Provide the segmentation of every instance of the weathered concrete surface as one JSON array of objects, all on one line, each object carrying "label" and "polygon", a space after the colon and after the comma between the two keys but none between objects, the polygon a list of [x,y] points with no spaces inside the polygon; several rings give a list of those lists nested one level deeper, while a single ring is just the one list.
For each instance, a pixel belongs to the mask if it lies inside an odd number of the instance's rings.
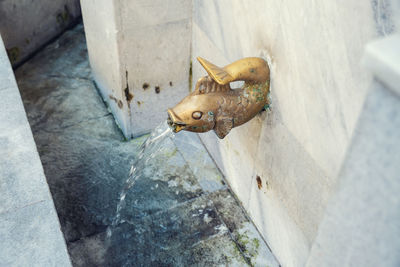
[{"label": "weathered concrete surface", "polygon": [[121,214],[122,221],[114,228],[111,239],[106,239],[105,231],[113,220],[120,192],[129,174],[130,168],[145,137],[126,141],[115,124],[112,116],[104,105],[91,80],[83,30],[81,26],[65,33],[62,37],[17,70],[17,78],[34,135],[68,246],[73,265],[77,266],[168,265],[181,266],[196,265],[219,265],[242,266],[247,264],[279,266],[254,226],[248,219],[240,206],[224,183],[221,174],[196,135],[184,133],[164,142],[161,150],[146,162],[135,185],[126,195],[126,205]]},{"label": "weathered concrete surface", "polygon": [[[126,264],[130,265],[157,266],[190,266],[194,265],[207,266],[218,266],[222,265],[237,266],[251,265],[256,266],[279,266],[267,247],[260,238],[259,234],[254,226],[247,219],[230,192],[226,190],[221,190],[202,196],[149,216],[142,217],[140,221],[134,223],[131,221],[120,224],[113,232],[111,239],[107,241],[104,232],[72,243],[69,247],[73,262],[76,266],[89,266],[118,265]],[[233,208],[235,216],[230,214],[223,209]],[[108,250],[104,245],[108,241],[111,246]]]},{"label": "weathered concrete surface", "polygon": [[324,215],[329,198],[334,194],[338,175],[365,99],[373,77],[360,66],[364,45],[371,40],[391,32],[397,27],[392,20],[393,13],[389,1],[349,1],[345,3],[313,1],[306,0],[300,1],[210,1],[195,0],[193,4],[193,38],[192,42],[193,82],[206,73],[194,58],[201,56],[221,66],[246,56],[263,56],[270,60],[271,66],[272,103],[271,110],[263,113],[248,123],[235,129],[223,140],[218,140],[214,133],[199,135],[234,190],[283,266],[304,266]]},{"label": "weathered concrete surface", "polygon": [[[129,166],[133,160],[130,156],[137,148],[137,143],[122,142],[123,138],[114,123],[112,116],[105,107],[95,88],[91,79],[82,25],[71,31],[67,31],[60,39],[48,46],[30,61],[17,69],[16,74],[21,93],[43,165],[59,216],[65,237],[68,242],[104,230],[106,223],[103,223],[115,209],[116,202],[115,195],[100,190],[113,185],[114,194],[118,192],[129,170],[120,166]],[[109,214],[103,217],[98,213],[105,214],[104,210],[108,210]],[[92,192],[97,192],[94,199]],[[99,157],[93,155],[104,155]]]},{"label": "weathered concrete surface", "polygon": [[28,57],[57,35],[63,31],[69,26],[75,22],[80,15],[80,9],[79,0],[62,0],[30,1],[26,0],[22,1],[6,0],[0,1],[0,30],[12,65],[16,65]]},{"label": "weathered concrete surface", "polygon": [[36,147],[14,76],[1,37],[0,40],[0,152],[0,241],[0,266],[71,266],[64,239],[60,230],[60,226]]},{"label": "weathered concrete surface", "polygon": [[90,60],[94,77],[106,102],[108,102],[125,136],[129,138],[150,132],[162,120],[166,119],[166,110],[189,92],[190,47],[191,33],[192,1],[184,0],[159,0],[150,2],[141,0],[110,1],[106,0],[86,0],[81,2]]},{"label": "weathered concrete surface", "polygon": [[108,104],[118,124],[125,136],[130,136],[131,129],[130,118],[130,111],[124,89],[127,87],[126,76],[120,57],[118,40],[119,42],[120,38],[118,34],[118,27],[119,23],[115,7],[115,1],[103,0],[86,0],[82,2],[82,11],[85,28],[86,40],[89,51],[89,55],[93,77],[104,99]]},{"label": "weathered concrete surface", "polygon": [[2,241],[0,256],[0,265],[5,266],[71,266],[71,264],[64,240],[59,226],[59,222],[51,198],[34,203],[28,204],[18,209],[0,214],[0,237]]},{"label": "weathered concrete surface", "polygon": [[399,173],[400,153],[400,95],[376,82],[372,86],[361,115],[340,178],[338,191],[328,204],[327,211],[319,229],[307,266],[399,266],[400,262],[400,207],[400,178]]}]

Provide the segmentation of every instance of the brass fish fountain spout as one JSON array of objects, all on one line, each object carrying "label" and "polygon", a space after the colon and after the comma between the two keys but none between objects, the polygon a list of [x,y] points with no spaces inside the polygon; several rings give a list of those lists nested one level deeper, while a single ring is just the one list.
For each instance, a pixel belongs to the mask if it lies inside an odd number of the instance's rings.
[{"label": "brass fish fountain spout", "polygon": [[[205,132],[214,130],[218,137],[222,139],[229,133],[232,128],[243,124],[249,121],[263,109],[268,103],[268,96],[270,85],[270,72],[269,67],[266,61],[260,58],[252,57],[241,59],[221,68],[213,64],[202,58],[198,57],[197,59],[207,72],[209,76],[204,76],[197,81],[195,90],[173,108],[168,109],[168,123],[175,133],[183,130],[197,132]],[[244,81],[243,87],[236,89],[232,89],[229,82]]]}]

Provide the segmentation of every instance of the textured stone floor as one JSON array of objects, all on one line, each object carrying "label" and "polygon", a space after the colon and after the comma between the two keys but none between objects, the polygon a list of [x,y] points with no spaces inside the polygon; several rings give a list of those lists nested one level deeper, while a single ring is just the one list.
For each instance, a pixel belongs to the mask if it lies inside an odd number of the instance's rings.
[{"label": "textured stone floor", "polygon": [[279,266],[269,249],[245,214],[237,201],[224,183],[221,175],[196,135],[188,133],[179,133],[175,138],[165,140],[162,149],[144,167],[140,178],[127,195],[127,204],[122,213],[123,221],[114,228],[112,238],[106,238],[106,231],[114,216],[119,194],[129,173],[130,168],[146,136],[130,141],[124,140],[111,115],[98,94],[92,82],[82,24],[72,30],[68,31],[16,71],[16,75],[25,107],[56,208],[72,262],[74,266],[241,266],[249,265],[260,266]]}]

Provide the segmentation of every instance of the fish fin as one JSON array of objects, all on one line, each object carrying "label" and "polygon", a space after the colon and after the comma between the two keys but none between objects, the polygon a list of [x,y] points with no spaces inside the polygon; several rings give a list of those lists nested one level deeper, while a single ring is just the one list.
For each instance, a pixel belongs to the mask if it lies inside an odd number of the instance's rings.
[{"label": "fish fin", "polygon": [[220,119],[217,119],[214,130],[217,136],[221,139],[223,139],[230,131],[233,127],[233,119],[231,118],[224,118]]},{"label": "fish fin", "polygon": [[223,69],[200,57],[196,57],[199,62],[207,72],[214,81],[221,85],[225,85],[234,80],[234,78],[227,72]]},{"label": "fish fin", "polygon": [[195,92],[197,92],[199,94],[205,94],[215,92],[223,92],[230,91],[231,89],[230,84],[225,85],[221,85],[216,82],[209,76],[203,76],[205,77],[201,77],[197,82],[195,88]]}]

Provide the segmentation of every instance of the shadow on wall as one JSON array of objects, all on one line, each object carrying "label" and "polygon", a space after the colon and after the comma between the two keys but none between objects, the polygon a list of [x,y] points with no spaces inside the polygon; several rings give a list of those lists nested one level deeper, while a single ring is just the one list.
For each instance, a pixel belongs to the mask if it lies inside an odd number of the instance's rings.
[{"label": "shadow on wall", "polygon": [[53,0],[31,1],[24,1],[4,0],[0,2],[0,32],[5,44],[6,49],[11,63],[14,68],[19,66],[38,51],[67,29],[76,24],[80,19],[81,13],[79,0]]}]

